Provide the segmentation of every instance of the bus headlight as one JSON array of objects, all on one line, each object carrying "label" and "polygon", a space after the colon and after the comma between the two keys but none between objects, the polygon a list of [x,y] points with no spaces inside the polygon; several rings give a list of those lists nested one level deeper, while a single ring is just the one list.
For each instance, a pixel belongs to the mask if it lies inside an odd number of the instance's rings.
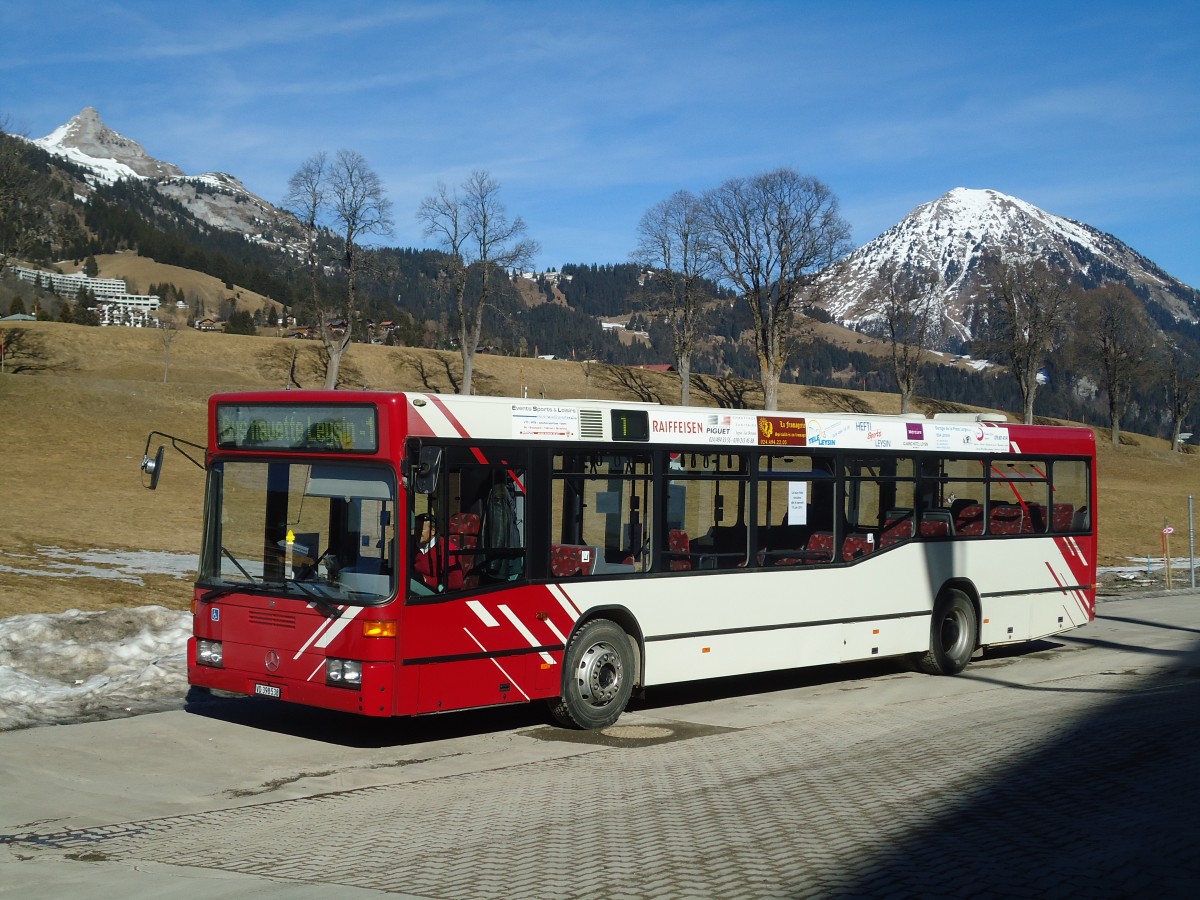
[{"label": "bus headlight", "polygon": [[331,658],[326,661],[326,683],[333,686],[355,689],[361,688],[362,678],[362,663],[358,661]]},{"label": "bus headlight", "polygon": [[197,640],[197,664],[214,667],[223,667],[223,650],[221,641]]}]

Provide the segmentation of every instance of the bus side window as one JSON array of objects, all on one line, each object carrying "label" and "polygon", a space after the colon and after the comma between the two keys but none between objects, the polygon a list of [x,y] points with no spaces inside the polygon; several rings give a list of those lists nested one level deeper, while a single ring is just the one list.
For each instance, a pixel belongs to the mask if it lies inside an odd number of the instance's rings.
[{"label": "bus side window", "polygon": [[651,460],[649,454],[639,453],[605,455],[587,452],[556,454],[553,465],[551,528],[552,553],[560,560],[550,559],[552,573],[564,569],[560,561],[577,552],[595,559],[587,574],[603,575],[624,574],[647,571],[650,564],[648,537],[651,533]]},{"label": "bus side window", "polygon": [[831,459],[789,450],[761,454],[758,460],[758,470],[755,537],[756,543],[755,564],[768,567],[830,562],[833,558],[817,548],[827,534],[831,543],[834,519],[834,483]]},{"label": "bus side window", "polygon": [[[847,457],[845,461],[844,514],[846,532],[843,542],[843,560],[850,561],[871,552],[885,544],[890,545],[913,535],[912,511],[916,500],[916,462],[912,457],[876,456]],[[907,516],[898,510],[907,510]]]},{"label": "bus side window", "polygon": [[[660,528],[663,553],[660,567],[661,571],[681,571],[745,567],[753,557],[749,552],[749,458],[746,454],[723,452],[699,453],[681,453],[669,463],[668,504],[668,521]],[[685,553],[670,546],[672,533],[677,547],[682,547],[685,534],[689,550]],[[686,568],[678,565],[684,562],[691,563]]]},{"label": "bus side window", "polygon": [[443,590],[453,590],[516,581],[525,577],[526,527],[525,452],[514,448],[488,448],[482,459],[473,447],[449,446],[443,448],[439,479],[429,494],[418,495],[414,503],[414,513],[431,512],[436,516],[438,534],[443,535],[447,546],[447,575]]},{"label": "bus side window", "polygon": [[1090,480],[1087,463],[1082,460],[1058,460],[1053,463],[1051,470],[1051,490],[1052,504],[1049,519],[1050,531],[1056,533],[1070,532],[1079,533],[1092,531],[1089,491]]},{"label": "bus side window", "polygon": [[507,478],[491,485],[484,501],[481,526],[480,547],[482,551],[481,576],[485,581],[506,582],[519,579],[524,574],[524,492],[511,480]]},{"label": "bus side window", "polygon": [[1048,462],[1041,459],[1019,459],[1013,460],[993,459],[990,464],[990,474],[988,501],[988,533],[994,535],[1034,534],[1047,532],[1047,510],[1052,510],[1049,501]]}]

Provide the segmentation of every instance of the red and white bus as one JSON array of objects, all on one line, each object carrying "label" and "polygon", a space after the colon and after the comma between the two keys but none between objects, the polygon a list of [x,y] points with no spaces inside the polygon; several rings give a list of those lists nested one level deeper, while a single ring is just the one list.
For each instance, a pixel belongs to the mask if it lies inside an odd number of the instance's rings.
[{"label": "red and white bus", "polygon": [[1095,616],[1096,478],[1094,435],[1089,429],[1004,424],[999,416],[906,416],[738,411],[585,400],[560,401],[407,393],[289,391],[216,395],[210,399],[204,536],[187,659],[191,684],[374,716],[408,716],[546,699],[562,723],[597,729],[615,722],[634,691],[661,684],[883,657],[905,657],[932,674],[954,674],[983,648],[1052,635],[1085,624]]}]

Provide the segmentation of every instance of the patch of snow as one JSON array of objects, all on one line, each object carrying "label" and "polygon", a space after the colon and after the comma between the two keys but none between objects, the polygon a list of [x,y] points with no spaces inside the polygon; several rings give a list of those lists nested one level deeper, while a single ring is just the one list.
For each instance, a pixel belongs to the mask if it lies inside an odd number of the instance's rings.
[{"label": "patch of snow", "polygon": [[[60,614],[27,614],[0,619],[0,730],[101,719],[180,707],[187,691],[185,653],[191,630],[191,614],[156,606],[95,612],[70,611]],[[36,546],[32,554],[7,552],[8,564],[0,565],[0,571],[31,577],[92,578],[141,585],[146,575],[166,575],[191,582],[199,563],[196,554],[162,551],[127,551],[103,549],[71,551],[51,546]]]},{"label": "patch of snow", "polygon": [[138,585],[145,584],[142,576],[158,574],[170,575],[178,579],[193,579],[198,567],[197,555],[164,551],[128,551],[97,549],[82,551],[68,551],[57,547],[37,546],[37,557],[9,554],[10,559],[30,560],[27,566],[0,564],[0,572],[22,575],[68,578],[100,578]]},{"label": "patch of snow", "polygon": [[92,157],[75,148],[63,147],[51,148],[47,146],[42,147],[48,151],[66,158],[72,162],[94,173],[98,180],[111,184],[123,179],[142,180],[142,176],[138,175],[132,168],[115,160]]},{"label": "patch of snow", "polygon": [[28,614],[0,619],[0,730],[92,720],[156,711],[180,706],[187,691],[185,653],[191,626],[191,614],[156,606],[98,612],[69,611],[61,614]]},{"label": "patch of snow", "polygon": [[[1112,574],[1119,578],[1126,579],[1136,578],[1156,571],[1160,571],[1166,568],[1165,557],[1128,557],[1131,565],[1125,566],[1102,566],[1097,568],[1097,574]],[[1171,558],[1171,570],[1181,569],[1188,570],[1190,566],[1190,559],[1186,555]]]}]

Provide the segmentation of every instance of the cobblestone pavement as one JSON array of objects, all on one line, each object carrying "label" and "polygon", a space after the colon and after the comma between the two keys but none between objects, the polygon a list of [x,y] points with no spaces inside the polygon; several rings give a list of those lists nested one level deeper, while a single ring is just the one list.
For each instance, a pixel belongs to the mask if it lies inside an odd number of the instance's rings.
[{"label": "cobblestone pavement", "polygon": [[[878,693],[923,677],[889,671],[831,685],[835,698],[785,719],[740,727],[681,727],[689,708],[645,708],[623,719],[614,735],[683,735],[662,742],[622,740],[588,753],[477,772],[71,831],[0,836],[16,860],[183,867],[269,877],[256,896],[288,896],[289,887],[359,888],[423,898],[1160,897],[1195,896],[1200,877],[1200,689],[1200,627],[1127,613],[1123,602],[1120,614],[1053,646],[975,663],[961,679],[969,689],[930,694],[913,689],[895,702],[879,702]],[[1069,673],[1051,662],[1072,652],[1099,664]],[[525,729],[524,739],[555,739],[552,728]],[[753,695],[722,702],[754,704]]]}]

